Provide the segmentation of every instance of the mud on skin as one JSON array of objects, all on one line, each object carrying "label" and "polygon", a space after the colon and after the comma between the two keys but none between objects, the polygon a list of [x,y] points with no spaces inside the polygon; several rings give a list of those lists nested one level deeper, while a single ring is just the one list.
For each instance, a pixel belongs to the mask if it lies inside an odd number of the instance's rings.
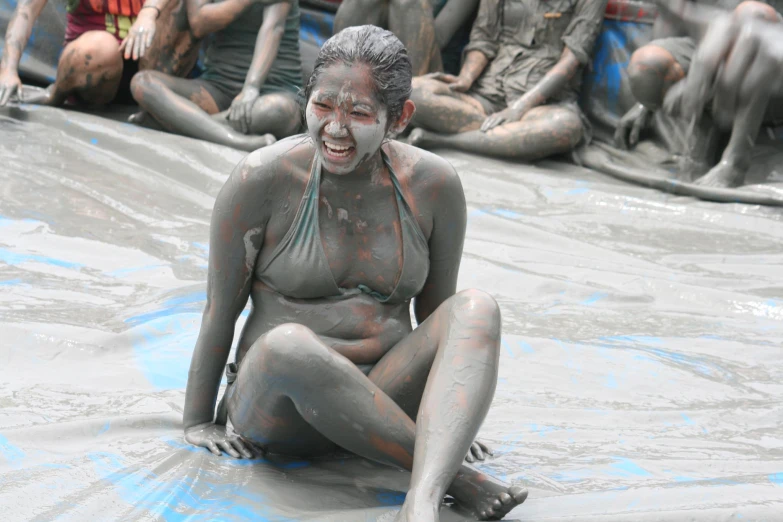
[{"label": "mud on skin", "polygon": [[[438,510],[446,493],[481,519],[499,519],[524,500],[528,492],[484,474],[464,461],[491,403],[497,379],[501,318],[495,299],[477,289],[455,293],[466,223],[466,207],[460,180],[448,162],[419,149],[385,138],[404,129],[416,108],[409,100],[411,67],[403,46],[393,34],[375,27],[359,27],[339,33],[324,45],[307,88],[307,135],[293,137],[250,154],[235,170],[217,198],[211,224],[207,303],[189,374],[184,415],[186,441],[237,457],[248,457],[255,446],[265,451],[305,457],[330,454],[340,447],[372,460],[412,471],[410,487],[397,521],[438,521]],[[237,351],[238,375],[226,398],[232,431],[213,423],[217,392],[234,336],[234,323],[250,296],[255,306],[241,335]],[[266,271],[287,248],[301,248],[309,253],[291,262],[288,271]],[[322,294],[300,298],[275,289],[328,288]],[[408,307],[412,298],[419,327],[412,331]],[[308,232],[287,244],[287,234],[301,229]]]},{"label": "mud on skin", "polygon": [[[265,83],[275,72],[275,63],[291,17],[298,15],[298,2],[294,0],[274,4],[270,1],[230,0],[214,3],[203,0],[185,0],[189,25],[194,35],[200,38],[219,32],[220,44],[213,40],[207,52],[208,58],[219,51],[218,46],[231,49],[238,55],[253,55],[249,64],[243,62],[244,69],[237,73],[245,77],[244,85],[229,95],[215,84],[223,83],[225,72],[218,67],[217,80],[208,68],[201,79],[187,80],[153,71],[136,74],[132,83],[133,97],[146,113],[164,128],[170,131],[243,150],[250,151],[269,145],[279,137],[287,137],[299,129],[300,115],[294,96],[288,92],[262,92]],[[141,123],[144,119],[142,114],[131,117],[131,123]],[[210,117],[225,110],[221,117]]]},{"label": "mud on skin", "polygon": [[[443,147],[492,156],[530,161],[571,150],[583,137],[582,117],[576,103],[575,80],[588,59],[603,16],[604,0],[580,0],[559,16],[571,21],[548,29],[540,34],[536,21],[539,16],[546,18],[548,6],[527,0],[518,4],[504,4],[496,0],[486,0],[480,4],[478,15],[466,53],[465,62],[458,76],[439,74],[415,78],[412,98],[419,109],[413,123],[417,128],[411,133],[409,141],[412,145],[427,148]],[[534,45],[520,44],[534,34]],[[539,64],[555,62],[547,71]],[[525,85],[519,88],[510,85]]]}]

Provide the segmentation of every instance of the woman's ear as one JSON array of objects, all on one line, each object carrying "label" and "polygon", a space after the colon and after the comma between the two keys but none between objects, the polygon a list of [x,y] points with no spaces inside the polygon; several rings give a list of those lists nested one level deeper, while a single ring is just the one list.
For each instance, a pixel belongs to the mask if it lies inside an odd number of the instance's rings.
[{"label": "woman's ear", "polygon": [[409,99],[404,104],[401,113],[396,122],[391,126],[389,134],[394,138],[406,129],[415,113],[416,109],[414,102]]}]

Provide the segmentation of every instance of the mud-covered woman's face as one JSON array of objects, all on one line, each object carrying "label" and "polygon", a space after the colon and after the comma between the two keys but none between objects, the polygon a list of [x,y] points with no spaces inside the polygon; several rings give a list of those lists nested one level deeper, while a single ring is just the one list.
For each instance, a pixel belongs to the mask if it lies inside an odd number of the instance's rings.
[{"label": "mud-covered woman's face", "polygon": [[331,65],[323,69],[308,101],[306,109],[306,120],[309,133],[315,144],[323,166],[330,173],[341,175],[352,173],[361,165],[371,159],[378,151],[386,135],[387,127],[387,111],[374,92],[374,82],[370,68],[363,64],[349,65],[341,63]]}]

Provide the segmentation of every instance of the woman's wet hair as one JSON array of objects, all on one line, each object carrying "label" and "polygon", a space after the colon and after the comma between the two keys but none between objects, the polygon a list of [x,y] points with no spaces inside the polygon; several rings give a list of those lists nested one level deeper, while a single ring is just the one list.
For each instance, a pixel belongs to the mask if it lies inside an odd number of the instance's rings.
[{"label": "woman's wet hair", "polygon": [[400,40],[390,31],[371,25],[365,25],[347,28],[328,39],[322,47],[316,60],[313,71],[304,89],[304,104],[308,101],[322,71],[328,66],[339,63],[352,64],[362,63],[370,67],[374,81],[376,94],[387,109],[390,124],[398,119],[402,112],[403,106],[411,94],[412,66],[406,49]]}]

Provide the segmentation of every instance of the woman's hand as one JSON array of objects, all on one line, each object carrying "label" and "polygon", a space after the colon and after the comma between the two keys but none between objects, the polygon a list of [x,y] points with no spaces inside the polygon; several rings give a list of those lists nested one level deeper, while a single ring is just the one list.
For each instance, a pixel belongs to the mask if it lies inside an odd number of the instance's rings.
[{"label": "woman's hand", "polygon": [[245,458],[250,459],[254,457],[253,453],[245,444],[238,435],[228,433],[225,426],[216,425],[213,422],[194,426],[185,430],[185,441],[195,446],[208,448],[214,455],[222,456],[221,450],[235,458]]},{"label": "woman's hand", "polygon": [[480,129],[482,132],[486,132],[496,127],[505,123],[509,123],[519,121],[526,112],[523,108],[508,107],[507,108],[489,116],[484,120]]},{"label": "woman's hand", "polygon": [[9,67],[0,69],[0,107],[5,105],[15,93],[20,103],[23,101],[22,98],[23,86],[18,73],[15,68]]},{"label": "woman's hand", "polygon": [[634,147],[638,142],[641,131],[647,126],[653,113],[640,103],[636,103],[620,120],[615,131],[614,139],[616,146],[624,150]]},{"label": "woman's hand", "polygon": [[464,77],[440,72],[427,74],[426,77],[448,84],[450,90],[457,92],[467,92],[472,85],[472,82],[468,79]]},{"label": "woman's hand", "polygon": [[156,29],[156,24],[158,13],[157,9],[147,8],[140,11],[135,22],[130,29],[126,37],[120,45],[120,52],[124,54],[124,59],[127,60],[131,59],[135,61],[141,59],[152,44]]},{"label": "woman's hand", "polygon": [[259,89],[252,87],[244,87],[240,93],[234,99],[229,109],[228,120],[231,126],[236,130],[245,134],[249,134],[252,120],[252,109],[255,102],[260,97]]}]

